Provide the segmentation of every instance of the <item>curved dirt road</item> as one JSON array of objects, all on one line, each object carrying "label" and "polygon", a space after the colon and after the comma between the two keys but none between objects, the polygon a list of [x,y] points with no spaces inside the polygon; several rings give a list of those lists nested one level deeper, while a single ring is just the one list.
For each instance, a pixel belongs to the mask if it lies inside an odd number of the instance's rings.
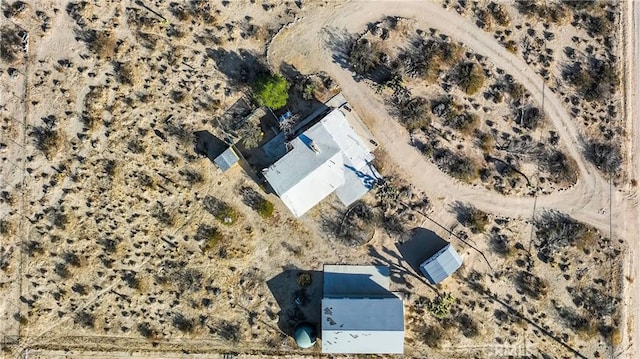
[{"label": "curved dirt road", "polygon": [[[371,88],[363,82],[355,81],[351,72],[340,65],[341,55],[335,51],[335,42],[339,42],[342,34],[361,32],[367,25],[385,16],[399,16],[414,19],[428,28],[435,28],[468,46],[502,68],[527,88],[536,102],[541,103],[543,98],[542,79],[521,59],[510,53],[489,35],[459,16],[444,9],[437,4],[426,2],[350,2],[330,7],[318,8],[312,15],[298,20],[280,33],[271,44],[268,54],[269,63],[277,68],[284,62],[294,65],[303,72],[325,70],[343,87],[343,93],[365,121],[382,146],[413,184],[431,196],[470,202],[482,210],[508,216],[530,217],[535,204],[538,208],[555,208],[605,231],[609,232],[609,216],[601,211],[609,208],[609,183],[584,158],[579,150],[578,132],[570,116],[558,98],[550,90],[544,91],[544,110],[558,131],[570,154],[578,164],[580,175],[578,183],[569,190],[535,198],[529,197],[507,197],[479,187],[472,187],[455,181],[428,161],[408,143],[405,129],[400,124],[388,115],[385,106]],[[616,214],[623,211],[622,206],[612,206]],[[623,199],[614,192],[615,202]]]}]

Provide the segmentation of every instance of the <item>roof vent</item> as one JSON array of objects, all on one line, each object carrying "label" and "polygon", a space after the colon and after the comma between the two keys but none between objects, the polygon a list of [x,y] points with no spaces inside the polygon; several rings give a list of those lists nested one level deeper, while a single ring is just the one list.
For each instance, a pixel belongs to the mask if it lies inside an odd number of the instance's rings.
[{"label": "roof vent", "polygon": [[320,153],[320,150],[318,146],[316,145],[314,141],[312,141],[309,143],[309,147],[316,153]]}]

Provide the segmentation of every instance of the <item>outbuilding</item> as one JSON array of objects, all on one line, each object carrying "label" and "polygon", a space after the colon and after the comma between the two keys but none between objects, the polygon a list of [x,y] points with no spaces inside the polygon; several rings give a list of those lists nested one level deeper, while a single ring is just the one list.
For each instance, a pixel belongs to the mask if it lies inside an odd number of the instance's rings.
[{"label": "outbuilding", "polygon": [[448,244],[426,260],[420,265],[420,270],[432,284],[438,284],[455,272],[462,264],[462,259],[451,244],[449,242]]}]

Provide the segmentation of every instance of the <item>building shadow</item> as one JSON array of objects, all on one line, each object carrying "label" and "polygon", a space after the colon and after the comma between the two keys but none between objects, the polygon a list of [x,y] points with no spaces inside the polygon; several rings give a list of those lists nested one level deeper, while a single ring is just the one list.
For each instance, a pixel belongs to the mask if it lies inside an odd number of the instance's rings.
[{"label": "building shadow", "polygon": [[[298,324],[305,323],[312,325],[315,329],[316,333],[320,333],[321,308],[321,304],[323,293],[323,271],[307,271],[299,269],[287,269],[279,274],[267,281],[267,285],[278,305],[280,309],[278,316],[278,326],[280,330],[291,337],[295,328]],[[298,276],[303,273],[308,273],[311,278],[311,282],[306,288],[298,284]]]},{"label": "building shadow", "polygon": [[193,132],[195,136],[194,151],[199,155],[206,156],[212,162],[214,162],[214,159],[224,152],[229,146],[222,140],[217,137],[206,130]]},{"label": "building shadow", "polygon": [[434,232],[425,228],[418,227],[412,230],[410,238],[403,243],[396,243],[396,246],[402,257],[406,261],[416,274],[421,276],[420,265],[427,259],[434,255],[441,249],[445,247],[448,243]]}]

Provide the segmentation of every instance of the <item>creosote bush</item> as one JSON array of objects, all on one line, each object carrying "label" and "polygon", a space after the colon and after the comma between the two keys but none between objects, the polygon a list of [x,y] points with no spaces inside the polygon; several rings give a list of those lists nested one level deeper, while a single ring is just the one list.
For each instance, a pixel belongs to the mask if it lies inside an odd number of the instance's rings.
[{"label": "creosote bush", "polygon": [[591,162],[600,170],[609,175],[614,175],[619,172],[622,161],[619,144],[612,142],[600,142],[593,140],[584,145],[584,153],[586,158]]},{"label": "creosote bush", "polygon": [[366,39],[361,39],[354,42],[349,52],[348,59],[349,64],[351,65],[355,73],[361,75],[365,75],[372,71],[379,63],[379,57],[378,52],[372,44],[371,42]]},{"label": "creosote bush", "polygon": [[543,258],[550,260],[560,249],[571,245],[584,244],[590,241],[591,237],[595,235],[592,230],[584,224],[561,212],[553,210],[547,210],[537,215],[534,219],[534,225],[536,229],[536,246]]},{"label": "creosote bush", "polygon": [[468,95],[473,95],[479,91],[484,84],[485,79],[485,75],[483,70],[478,64],[474,63],[463,63],[458,67],[456,76],[457,78],[457,83],[464,92]]},{"label": "creosote bush", "polygon": [[237,221],[238,217],[236,210],[227,203],[223,201],[212,196],[206,196],[203,201],[204,208],[216,218],[226,225],[232,225]]},{"label": "creosote bush", "polygon": [[252,188],[248,186],[244,186],[239,189],[239,193],[242,197],[242,202],[254,210],[263,218],[268,218],[272,217],[274,209],[274,205],[269,201]]},{"label": "creosote bush", "polygon": [[474,233],[480,233],[485,231],[485,229],[489,222],[489,218],[488,214],[470,205],[459,202],[455,202],[452,207],[453,210],[456,215],[458,222],[467,227]]}]

